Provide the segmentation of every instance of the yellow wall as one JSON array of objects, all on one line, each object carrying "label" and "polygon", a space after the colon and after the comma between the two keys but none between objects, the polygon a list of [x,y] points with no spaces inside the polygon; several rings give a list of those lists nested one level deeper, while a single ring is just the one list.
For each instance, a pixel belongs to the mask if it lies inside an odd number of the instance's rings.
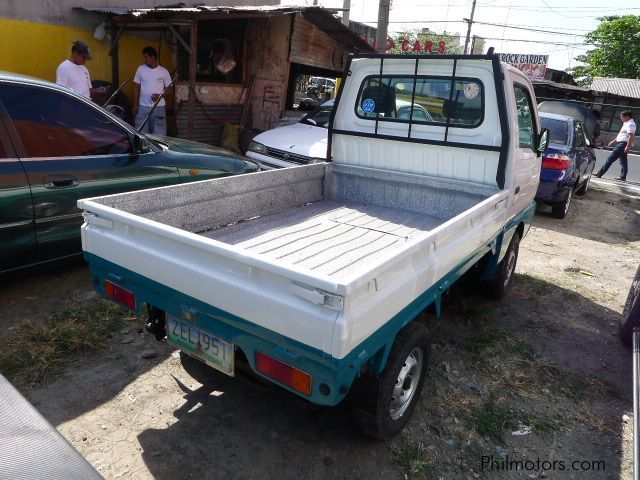
[{"label": "yellow wall", "polygon": [[[110,44],[107,37],[100,42],[93,38],[93,28],[87,29],[0,18],[0,70],[8,71],[32,76],[55,82],[55,72],[58,65],[70,55],[72,41],[81,40],[88,44],[93,58],[85,63],[93,80],[105,80],[110,82],[112,78],[111,69]],[[158,42],[130,34],[123,34],[119,40],[120,82],[135,74],[136,67],[142,63],[142,48],[149,45],[159,48]],[[171,51],[164,42],[161,54],[162,64],[171,71]],[[132,86],[131,82],[123,89],[131,100],[132,94]]]}]

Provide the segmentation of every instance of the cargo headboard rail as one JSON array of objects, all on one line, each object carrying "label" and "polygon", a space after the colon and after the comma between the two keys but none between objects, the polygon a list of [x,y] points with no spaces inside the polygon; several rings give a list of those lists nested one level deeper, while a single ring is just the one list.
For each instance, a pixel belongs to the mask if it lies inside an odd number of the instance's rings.
[{"label": "cargo headboard rail", "polygon": [[348,60],[329,123],[328,161],[353,165],[393,170],[485,184],[504,188],[506,163],[509,149],[509,127],[504,89],[504,73],[498,56],[494,54],[480,55],[443,55],[351,54]]}]

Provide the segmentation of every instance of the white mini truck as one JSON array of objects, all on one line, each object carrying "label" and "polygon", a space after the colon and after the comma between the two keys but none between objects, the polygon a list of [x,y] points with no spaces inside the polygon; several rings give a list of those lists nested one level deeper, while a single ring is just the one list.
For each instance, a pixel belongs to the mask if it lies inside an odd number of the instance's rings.
[{"label": "white mini truck", "polygon": [[[535,210],[534,200],[547,133],[540,131],[533,88],[526,77],[491,54],[483,56],[360,55],[349,59],[330,125],[329,162],[81,200],[77,203],[84,211],[83,246],[98,293],[139,312],[146,303],[150,314],[149,329],[182,351],[233,377],[241,363],[257,374],[314,403],[333,406],[350,396],[355,420],[367,435],[387,439],[404,428],[418,400],[425,377],[430,342],[426,327],[414,319],[431,304],[439,315],[442,294],[472,267],[493,295],[501,298],[511,286],[520,240],[527,232]],[[428,110],[432,119],[393,116],[397,99]]]}]

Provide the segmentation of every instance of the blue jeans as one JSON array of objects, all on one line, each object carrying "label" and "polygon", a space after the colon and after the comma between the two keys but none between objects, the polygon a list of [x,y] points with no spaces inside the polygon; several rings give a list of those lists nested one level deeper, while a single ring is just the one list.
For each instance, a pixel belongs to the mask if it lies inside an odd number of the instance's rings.
[{"label": "blue jeans", "polygon": [[624,151],[628,142],[618,142],[614,147],[611,153],[604,164],[599,171],[599,175],[603,175],[619,157],[621,166],[621,171],[620,178],[625,180],[627,175],[628,169],[628,160],[627,153]]},{"label": "blue jeans", "polygon": [[[142,130],[143,133],[148,133],[162,135],[166,136],[167,132],[166,111],[166,106],[158,106],[153,112]],[[146,118],[151,110],[151,107],[140,105],[135,120],[135,128],[138,129],[139,127]]]}]

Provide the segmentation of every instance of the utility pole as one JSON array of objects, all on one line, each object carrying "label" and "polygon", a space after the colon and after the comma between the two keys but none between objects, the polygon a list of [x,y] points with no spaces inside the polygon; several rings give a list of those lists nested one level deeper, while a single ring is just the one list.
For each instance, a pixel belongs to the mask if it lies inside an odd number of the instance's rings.
[{"label": "utility pole", "polygon": [[351,0],[343,0],[343,2],[342,23],[347,27],[349,27],[349,20],[350,14]]},{"label": "utility pole", "polygon": [[467,49],[469,44],[472,25],[473,23],[474,14],[476,5],[476,0],[473,0],[472,5],[471,13],[469,19],[462,19],[468,23],[468,28],[465,42],[464,53],[467,54]]},{"label": "utility pole", "polygon": [[386,49],[388,28],[390,6],[391,4],[391,0],[379,0],[378,21],[377,25],[376,46],[376,51],[379,53],[385,53]]}]

